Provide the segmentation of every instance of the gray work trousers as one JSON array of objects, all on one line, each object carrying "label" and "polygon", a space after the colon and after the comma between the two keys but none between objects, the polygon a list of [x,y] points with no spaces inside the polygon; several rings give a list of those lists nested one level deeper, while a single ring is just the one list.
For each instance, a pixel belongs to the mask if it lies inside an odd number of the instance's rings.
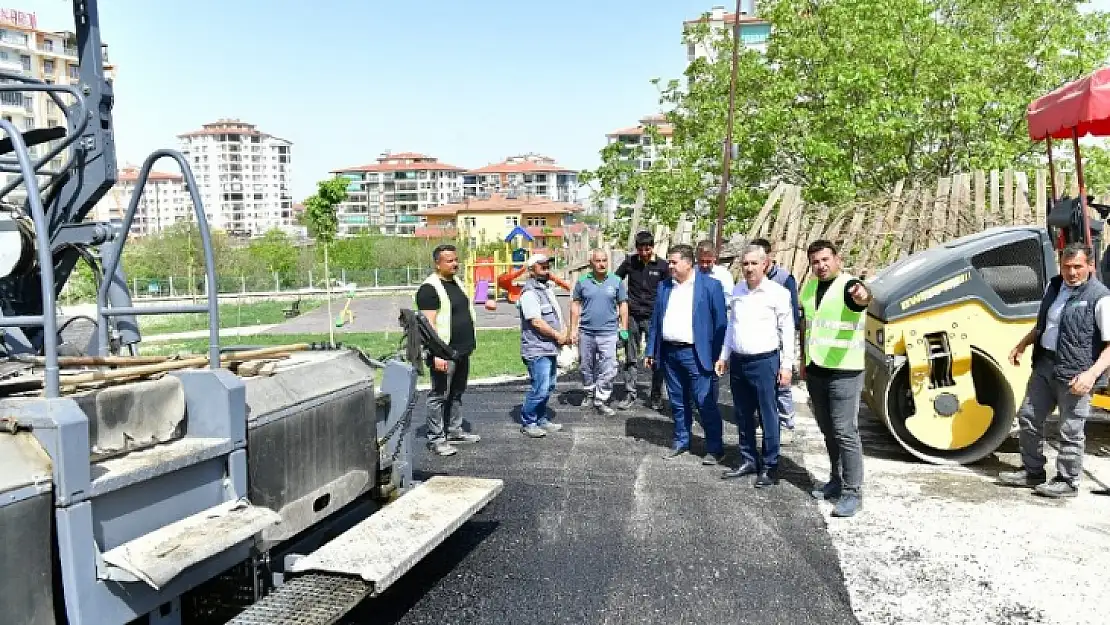
[{"label": "gray work trousers", "polygon": [[815,418],[824,438],[830,462],[830,483],[839,484],[843,494],[860,494],[864,474],[862,444],[858,426],[858,418],[863,381],[863,371],[850,376],[841,371],[832,375],[807,369],[806,382]]},{"label": "gray work trousers", "polygon": [[427,437],[429,445],[446,441],[448,435],[462,433],[463,423],[461,412],[461,398],[466,390],[469,372],[469,355],[448,362],[448,370],[445,374],[435,370],[432,359],[428,359],[427,363],[430,371],[431,388],[427,397]]},{"label": "gray work trousers", "polygon": [[1058,476],[1073,485],[1078,485],[1081,476],[1085,439],[1085,424],[1090,412],[1091,394],[1079,396],[1072,394],[1068,384],[1055,378],[1053,374],[1054,363],[1051,357],[1042,357],[1037,359],[1028,383],[1025,398],[1018,412],[1020,450],[1024,469],[1033,474],[1044,472],[1047,460],[1043,452],[1046,418],[1056,408],[1060,414],[1058,434],[1060,442],[1056,465]]},{"label": "gray work trousers", "polygon": [[616,348],[617,350],[618,333],[592,334],[580,331],[579,338],[579,350],[580,368],[583,378],[584,389],[593,395],[595,405],[600,405],[608,401],[612,393],[614,380],[618,372]]}]

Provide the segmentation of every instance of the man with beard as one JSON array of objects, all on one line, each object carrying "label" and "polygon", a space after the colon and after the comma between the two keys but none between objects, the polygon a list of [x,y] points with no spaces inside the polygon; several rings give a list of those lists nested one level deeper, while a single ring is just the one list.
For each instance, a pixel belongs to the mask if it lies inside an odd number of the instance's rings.
[{"label": "man with beard", "polygon": [[521,408],[522,433],[532,438],[541,438],[552,432],[559,432],[563,426],[551,422],[547,415],[547,403],[556,386],[557,372],[557,357],[561,346],[569,344],[570,340],[555,293],[550,283],[550,266],[548,256],[541,254],[534,254],[525,261],[525,267],[529,272],[529,277],[523,287],[518,303],[521,325],[521,357],[528,370],[532,385],[527,393]]}]

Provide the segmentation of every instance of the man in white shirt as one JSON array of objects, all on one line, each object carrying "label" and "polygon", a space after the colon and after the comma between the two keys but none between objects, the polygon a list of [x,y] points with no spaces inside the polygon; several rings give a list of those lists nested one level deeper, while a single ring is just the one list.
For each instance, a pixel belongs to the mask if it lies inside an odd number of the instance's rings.
[{"label": "man in white shirt", "polygon": [[697,244],[696,252],[698,267],[701,272],[710,276],[720,283],[727,305],[731,299],[734,287],[734,280],[731,272],[727,268],[717,264],[718,256],[717,251],[712,242],[708,241],[703,241]]},{"label": "man in white shirt", "polygon": [[[728,369],[735,416],[740,433],[741,465],[737,468],[724,472],[722,478],[735,478],[756,473],[755,487],[760,488],[777,484],[780,440],[780,424],[777,407],[777,392],[780,385],[789,385],[794,358],[794,318],[789,291],[765,276],[766,252],[760,245],[746,247],[742,257],[743,281],[733,289],[724,344],[715,367],[717,375],[723,375]],[[756,454],[756,430],[755,415],[759,412],[763,434],[762,454]]]}]

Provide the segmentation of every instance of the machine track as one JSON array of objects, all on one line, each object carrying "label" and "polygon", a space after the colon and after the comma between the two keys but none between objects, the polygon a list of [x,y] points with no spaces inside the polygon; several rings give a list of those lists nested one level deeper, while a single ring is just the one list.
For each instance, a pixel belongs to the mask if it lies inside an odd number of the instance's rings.
[{"label": "machine track", "polygon": [[341,619],[372,592],[374,586],[360,579],[337,575],[321,574],[308,574],[290,580],[260,601],[251,606],[227,623],[227,625],[332,625]]}]

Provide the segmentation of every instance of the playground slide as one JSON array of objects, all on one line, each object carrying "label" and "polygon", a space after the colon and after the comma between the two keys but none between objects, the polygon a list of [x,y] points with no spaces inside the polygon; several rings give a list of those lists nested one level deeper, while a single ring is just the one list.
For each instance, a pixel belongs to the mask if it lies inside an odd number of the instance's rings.
[{"label": "playground slide", "polygon": [[486,280],[479,280],[476,284],[474,300],[474,303],[479,304],[485,304],[489,296],[489,292],[490,282]]}]

